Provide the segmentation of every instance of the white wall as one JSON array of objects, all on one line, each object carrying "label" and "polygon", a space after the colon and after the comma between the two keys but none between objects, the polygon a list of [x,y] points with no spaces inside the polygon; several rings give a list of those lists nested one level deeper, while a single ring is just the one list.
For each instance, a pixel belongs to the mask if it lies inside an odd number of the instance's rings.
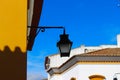
[{"label": "white wall", "polygon": [[[120,64],[116,65],[118,64],[97,64],[99,65],[91,64],[78,64],[80,65],[77,64],[75,65],[68,70],[66,71],[60,75],[54,75],[48,80],[69,80],[73,77],[74,77],[78,80],[89,80],[89,78],[88,77],[95,74],[102,75],[106,77],[106,80],[113,80],[113,77],[115,73],[120,73]],[[116,75],[118,76],[118,80],[120,80],[120,75]]]},{"label": "white wall", "polygon": [[51,77],[49,76],[48,80],[62,80],[62,79],[61,75],[56,75],[58,74],[54,75]]},{"label": "white wall", "polygon": [[100,46],[90,46],[88,47],[82,46],[71,50],[70,57],[60,57],[60,54],[57,54],[49,56],[50,60],[50,67],[59,67],[60,66],[73,56],[79,54],[81,54],[86,53],[84,52],[86,48],[88,51],[87,52],[91,52],[97,50],[108,48],[117,48],[117,45],[102,45]]},{"label": "white wall", "polygon": [[120,34],[118,35],[117,36],[117,44],[119,48],[120,46]]},{"label": "white wall", "polygon": [[[79,65],[81,64],[77,65],[73,67],[69,70],[65,72],[61,75],[62,79],[60,80],[70,80],[70,78],[75,77],[76,77],[77,80],[89,80],[88,76],[89,77],[91,75],[98,74],[102,75],[106,77],[106,80],[113,80],[113,77],[115,73],[120,73],[120,64],[118,65],[117,65],[113,64],[115,65],[109,64],[104,65],[106,64],[97,64],[99,65],[91,64],[92,65],[88,64],[83,64]],[[120,75],[119,76],[120,78]]]}]

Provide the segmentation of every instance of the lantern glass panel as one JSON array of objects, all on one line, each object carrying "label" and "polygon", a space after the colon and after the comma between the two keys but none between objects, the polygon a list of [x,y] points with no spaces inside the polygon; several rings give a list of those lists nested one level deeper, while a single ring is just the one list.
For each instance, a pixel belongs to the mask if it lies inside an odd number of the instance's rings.
[{"label": "lantern glass panel", "polygon": [[59,47],[61,53],[69,53],[70,52],[71,44],[60,44]]}]

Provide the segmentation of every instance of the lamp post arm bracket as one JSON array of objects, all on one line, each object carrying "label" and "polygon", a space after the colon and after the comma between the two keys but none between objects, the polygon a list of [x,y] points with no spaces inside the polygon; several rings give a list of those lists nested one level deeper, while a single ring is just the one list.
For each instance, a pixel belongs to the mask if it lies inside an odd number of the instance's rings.
[{"label": "lamp post arm bracket", "polygon": [[40,32],[45,32],[45,29],[63,29],[63,33],[65,34],[65,28],[62,26],[54,26],[56,27],[48,26],[26,26],[29,28],[37,28],[38,29],[36,33],[35,38],[39,33]]}]

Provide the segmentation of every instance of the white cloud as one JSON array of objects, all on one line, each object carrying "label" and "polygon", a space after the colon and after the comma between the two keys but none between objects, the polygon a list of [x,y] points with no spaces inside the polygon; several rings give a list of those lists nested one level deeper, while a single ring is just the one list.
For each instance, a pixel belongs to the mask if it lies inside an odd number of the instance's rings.
[{"label": "white cloud", "polygon": [[40,61],[28,61],[27,64],[27,72],[28,76],[27,74],[27,80],[41,80],[45,77],[47,77],[47,75],[44,69],[44,67],[45,66],[41,65]]},{"label": "white cloud", "polygon": [[38,73],[28,73],[27,76],[27,80],[41,80],[45,78],[40,74]]},{"label": "white cloud", "polygon": [[29,66],[36,67],[40,67],[38,68],[42,67],[39,63],[35,62],[31,62],[29,61],[27,62],[28,68]]},{"label": "white cloud", "polygon": [[[28,57],[27,60],[27,72],[28,76],[27,74],[27,80],[41,80],[45,77],[47,77],[46,70],[45,72],[44,65],[44,61],[45,57],[47,54],[47,52],[45,51],[41,51],[40,54],[31,54],[29,53],[27,57]],[[44,76],[44,77],[43,78],[43,76]]]}]

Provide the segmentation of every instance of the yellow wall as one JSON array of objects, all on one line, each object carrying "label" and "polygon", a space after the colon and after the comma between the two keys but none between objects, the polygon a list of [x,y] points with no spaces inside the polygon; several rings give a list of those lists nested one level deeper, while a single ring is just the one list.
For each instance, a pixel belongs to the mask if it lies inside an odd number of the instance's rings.
[{"label": "yellow wall", "polygon": [[27,0],[0,0],[0,80],[26,80],[27,59],[26,48],[26,44],[27,22]]},{"label": "yellow wall", "polygon": [[26,50],[26,33],[27,29],[26,31],[27,23],[27,0],[0,0],[0,50],[3,50],[5,46],[8,46],[12,51],[16,48],[14,47],[19,47],[21,50],[25,52]]}]

